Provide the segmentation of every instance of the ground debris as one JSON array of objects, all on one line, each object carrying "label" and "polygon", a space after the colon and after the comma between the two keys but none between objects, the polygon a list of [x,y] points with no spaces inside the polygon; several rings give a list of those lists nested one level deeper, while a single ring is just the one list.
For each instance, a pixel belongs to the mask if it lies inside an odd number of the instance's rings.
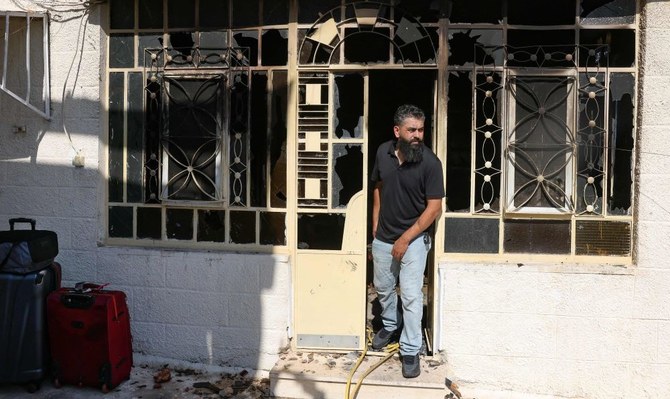
[{"label": "ground debris", "polygon": [[193,388],[200,389],[205,389],[213,392],[214,393],[218,393],[222,390],[221,389],[220,387],[210,382],[206,381],[201,381],[193,383]]},{"label": "ground debris", "polygon": [[163,368],[156,372],[153,376],[153,378],[154,382],[158,384],[170,381],[172,377],[171,376],[171,372],[169,368],[167,367],[163,367]]}]

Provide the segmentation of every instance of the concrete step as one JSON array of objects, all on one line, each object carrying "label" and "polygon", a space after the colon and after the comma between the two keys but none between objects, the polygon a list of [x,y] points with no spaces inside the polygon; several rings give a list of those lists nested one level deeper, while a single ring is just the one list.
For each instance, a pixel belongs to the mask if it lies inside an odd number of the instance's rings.
[{"label": "concrete step", "polygon": [[[345,354],[329,353],[290,352],[283,355],[270,372],[270,384],[272,394],[278,397],[302,399],[346,399],[345,393],[348,378],[361,353],[355,352]],[[451,392],[444,386],[447,375],[447,365],[430,357],[421,356],[422,375],[413,379],[402,378],[400,361],[397,354],[380,365],[365,378],[355,399],[442,399]],[[383,353],[369,352],[367,356],[358,368],[352,379],[350,390],[352,399],[355,385],[368,370],[384,358]]]}]

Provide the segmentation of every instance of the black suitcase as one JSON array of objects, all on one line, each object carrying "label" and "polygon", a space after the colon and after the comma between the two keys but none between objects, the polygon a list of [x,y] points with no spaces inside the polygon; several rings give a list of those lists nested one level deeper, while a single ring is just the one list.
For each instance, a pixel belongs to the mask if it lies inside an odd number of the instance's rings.
[{"label": "black suitcase", "polygon": [[[0,272],[6,272],[23,274],[35,272],[48,266],[53,262],[58,252],[58,242],[56,233],[52,231],[35,229],[36,223],[34,219],[21,218],[9,219],[10,231],[0,231]],[[16,223],[31,223],[31,230],[15,230],[14,228]]]},{"label": "black suitcase", "polygon": [[61,269],[59,263],[54,263],[39,271],[25,274],[0,273],[0,383],[25,384],[28,391],[33,392],[38,389],[51,364],[48,342],[48,334],[46,308],[46,299],[49,294],[61,286]]}]

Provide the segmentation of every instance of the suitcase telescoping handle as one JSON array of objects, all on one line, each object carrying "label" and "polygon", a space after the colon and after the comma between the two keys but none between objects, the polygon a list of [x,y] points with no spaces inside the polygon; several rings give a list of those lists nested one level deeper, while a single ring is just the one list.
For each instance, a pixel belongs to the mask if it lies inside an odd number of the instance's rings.
[{"label": "suitcase telescoping handle", "polygon": [[35,219],[27,218],[12,218],[8,220],[10,225],[10,230],[14,230],[14,225],[18,223],[29,223],[31,226],[32,230],[36,230],[36,221]]},{"label": "suitcase telescoping handle", "polygon": [[99,284],[87,282],[79,282],[75,284],[74,290],[78,293],[86,293],[94,291],[99,291],[101,290],[108,285],[108,283],[104,284]]}]

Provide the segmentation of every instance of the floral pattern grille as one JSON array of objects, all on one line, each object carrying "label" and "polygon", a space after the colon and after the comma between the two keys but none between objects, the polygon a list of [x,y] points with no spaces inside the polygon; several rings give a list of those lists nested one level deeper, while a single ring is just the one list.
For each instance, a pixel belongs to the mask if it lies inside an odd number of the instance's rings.
[{"label": "floral pattern grille", "polygon": [[163,76],[163,110],[161,141],[163,173],[163,181],[161,199],[178,199],[220,201],[222,197],[218,164],[220,163],[222,128],[221,115],[217,112],[222,106],[225,79],[220,75],[204,79],[175,78]]},{"label": "floral pattern grille", "polygon": [[233,82],[231,89],[230,158],[229,168],[230,180],[230,206],[246,206],[248,203],[247,176],[248,172],[249,146],[249,85],[248,83],[249,75],[244,73],[236,73],[233,77]]},{"label": "floral pattern grille", "polygon": [[[486,62],[477,62],[474,67],[475,83],[473,138],[475,147],[474,162],[473,194],[478,195],[474,213],[496,213],[500,211],[497,200],[503,185],[506,189],[505,209],[509,212],[535,209],[574,213],[578,215],[602,215],[605,170],[608,141],[605,107],[608,97],[607,77],[608,59],[608,47],[604,45],[589,46],[534,46],[522,47],[500,46],[477,46],[474,53],[485,57]],[[501,82],[505,82],[506,102],[505,124],[500,122]],[[502,172],[498,145],[502,148],[508,169]],[[494,65],[497,59],[501,59],[504,65]],[[500,183],[504,174],[505,185]]]},{"label": "floral pattern grille", "polygon": [[365,37],[378,37],[387,40],[395,53],[394,62],[405,65],[410,64],[436,65],[437,60],[435,44],[432,39],[430,33],[417,18],[399,8],[376,2],[365,2],[345,4],[343,8],[338,6],[323,14],[311,27],[300,45],[300,64],[304,65],[327,64],[339,63],[339,48],[349,38],[359,36],[363,41]]},{"label": "floral pattern grille", "polygon": [[[205,48],[145,48],[144,59],[146,81],[145,90],[146,105],[145,201],[149,203],[157,203],[165,200],[222,201],[224,197],[222,170],[226,132],[230,130],[231,148],[229,172],[231,204],[246,206],[246,182],[249,127],[248,120],[248,49],[240,48],[206,49]],[[228,113],[226,104],[232,104]],[[224,122],[230,116],[230,123]]]},{"label": "floral pattern grille", "polygon": [[477,188],[477,197],[475,213],[499,213],[498,201],[501,170],[500,163],[500,137],[502,133],[502,128],[500,124],[498,103],[502,87],[500,74],[492,73],[482,73],[477,75],[475,116],[476,120],[475,130],[478,152],[475,156],[475,184]]},{"label": "floral pattern grille", "polygon": [[514,125],[507,134],[507,156],[513,170],[513,184],[509,184],[513,191],[509,198],[508,209],[518,209],[528,206],[535,207],[551,207],[565,211],[573,211],[570,183],[570,167],[573,161],[575,141],[568,115],[569,111],[567,105],[573,91],[573,77],[527,77],[515,76],[508,79],[508,88],[515,105]]}]

